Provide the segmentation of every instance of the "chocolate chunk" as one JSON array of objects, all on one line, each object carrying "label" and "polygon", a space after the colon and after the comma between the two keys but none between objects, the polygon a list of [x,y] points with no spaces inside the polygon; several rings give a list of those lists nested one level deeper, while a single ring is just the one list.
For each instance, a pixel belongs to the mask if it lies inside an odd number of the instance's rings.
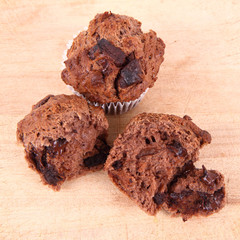
[{"label": "chocolate chunk", "polygon": [[40,171],[40,165],[38,160],[39,158],[38,153],[34,147],[32,147],[28,155],[30,159],[34,165],[37,171]]},{"label": "chocolate chunk", "polygon": [[44,168],[47,167],[47,148],[45,147],[42,153],[41,160],[40,161],[42,165]]},{"label": "chocolate chunk", "polygon": [[156,193],[153,198],[153,201],[158,205],[159,205],[163,204],[166,198],[166,197],[165,193]]},{"label": "chocolate chunk", "polygon": [[199,202],[201,204],[197,205],[203,210],[209,212],[213,211],[217,209],[221,206],[224,196],[223,188],[222,188],[212,194],[208,194],[203,192],[198,192],[198,195],[200,199]]},{"label": "chocolate chunk", "polygon": [[99,51],[97,50],[100,50],[98,44],[97,44],[91,48],[88,53],[88,55],[91,60],[94,60],[96,57],[98,53],[99,55]]},{"label": "chocolate chunk", "polygon": [[68,142],[67,141],[65,138],[59,138],[53,142],[52,146],[47,147],[47,151],[51,157],[56,157],[56,155],[61,155],[65,150],[65,148]]},{"label": "chocolate chunk", "polygon": [[123,88],[125,88],[132,85],[137,83],[141,83],[142,81],[142,72],[141,67],[138,60],[136,59],[130,62],[121,70],[119,79],[118,79],[120,87]]},{"label": "chocolate chunk", "polygon": [[101,164],[104,164],[107,158],[107,154],[103,153],[98,153],[100,154],[97,154],[91,157],[89,157],[83,160],[84,166],[89,168],[97,166]]},{"label": "chocolate chunk", "polygon": [[108,56],[112,59],[114,63],[117,67],[121,67],[125,63],[126,59],[126,55],[125,54],[120,48],[116,47],[106,39],[102,38],[102,39],[98,41],[98,43],[89,50],[88,55],[91,60],[94,60],[100,53],[104,54]]},{"label": "chocolate chunk", "polygon": [[43,151],[37,151],[33,146],[29,154],[29,156],[37,171],[43,174],[43,176],[47,182],[47,183],[51,185],[56,186],[58,182],[63,180],[63,176],[60,176],[60,175],[56,170],[54,166],[48,163],[47,162],[47,153],[48,149],[46,146]]},{"label": "chocolate chunk", "polygon": [[114,169],[115,170],[120,170],[123,166],[122,161],[120,160],[115,161],[112,165],[112,166]]},{"label": "chocolate chunk", "polygon": [[180,179],[178,178],[186,178],[189,173],[193,174],[194,172],[195,166],[194,166],[192,161],[191,160],[189,161],[188,162],[184,164],[184,166],[180,169],[178,171],[175,175],[171,182],[168,185],[168,192],[170,193],[172,189],[171,189],[174,184]]},{"label": "chocolate chunk", "polygon": [[139,159],[145,156],[157,154],[160,150],[159,149],[151,148],[144,148],[146,149],[142,149],[136,156],[137,159]]},{"label": "chocolate chunk", "polygon": [[175,199],[180,199],[181,200],[185,197],[191,196],[190,195],[194,192],[191,190],[186,191],[188,190],[186,190],[181,191],[183,192],[177,193],[172,193],[170,194],[170,198]]},{"label": "chocolate chunk", "polygon": [[216,205],[218,207],[221,205],[224,198],[224,191],[223,186],[221,189],[217,190],[214,194],[213,198]]},{"label": "chocolate chunk", "polygon": [[62,181],[63,179],[51,164],[48,164],[47,166],[42,172],[45,179],[48,183],[49,184],[55,186],[56,186],[58,182]]},{"label": "chocolate chunk", "polygon": [[219,179],[219,175],[215,172],[211,171],[207,171],[204,165],[202,166],[203,170],[203,176],[199,179],[207,185],[212,189],[213,188],[215,184],[217,184]]},{"label": "chocolate chunk", "polygon": [[48,153],[50,157],[56,157],[56,155],[60,155],[64,152],[67,142],[65,138],[59,138],[53,142],[52,146],[46,147],[45,146],[43,151],[39,151],[32,146],[32,147],[29,153],[29,157],[34,165],[37,171],[38,171],[44,174],[46,173],[47,178],[50,179],[50,171],[54,172],[53,175],[54,176],[58,175],[56,170],[53,171],[54,167],[50,165],[47,161],[47,155]]},{"label": "chocolate chunk", "polygon": [[91,80],[91,84],[94,86],[96,86],[104,84],[104,78],[102,73],[97,71],[95,71]]},{"label": "chocolate chunk", "polygon": [[171,144],[167,144],[167,148],[175,154],[175,156],[185,157],[187,154],[187,153],[186,149],[182,147],[182,145],[178,142],[174,140]]},{"label": "chocolate chunk", "polygon": [[188,161],[190,162],[185,163],[182,169],[181,168],[181,173],[179,173],[183,176],[187,176],[187,173],[188,175],[191,171],[192,173],[195,168],[192,161]]},{"label": "chocolate chunk", "polygon": [[107,143],[106,140],[101,138],[101,136],[97,138],[100,140],[102,140],[100,141],[104,144],[99,148],[96,144],[95,147],[98,151],[103,153],[107,155],[108,155],[111,148]]},{"label": "chocolate chunk", "polygon": [[113,60],[115,65],[118,67],[120,67],[124,64],[126,60],[126,56],[125,54],[120,48],[116,47],[111,43],[107,40],[103,38],[99,41],[98,42],[98,46],[103,53],[109,56]]},{"label": "chocolate chunk", "polygon": [[47,96],[34,105],[33,104],[32,110],[33,110],[43,105],[48,102],[48,100],[52,97],[54,97],[54,95],[47,95]]}]

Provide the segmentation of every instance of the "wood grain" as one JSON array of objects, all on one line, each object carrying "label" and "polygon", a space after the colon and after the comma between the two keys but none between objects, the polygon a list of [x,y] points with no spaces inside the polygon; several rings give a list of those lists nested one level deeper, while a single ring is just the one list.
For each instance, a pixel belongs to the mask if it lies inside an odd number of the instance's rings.
[{"label": "wood grain", "polygon": [[[108,0],[52,1],[5,0],[0,2],[0,60],[1,80],[0,124],[0,239],[139,239],[172,239],[240,239],[240,122],[240,5],[239,1],[222,0],[202,1],[181,0],[177,1],[157,0],[130,1],[126,0],[112,1]],[[120,116],[109,116],[110,128],[109,143],[113,140],[133,116],[141,112],[154,112],[171,113],[181,116],[189,114],[197,124],[211,133],[213,138],[212,144],[204,148],[201,152],[199,166],[204,165],[222,172],[226,176],[227,198],[227,205],[222,211],[207,218],[193,218],[185,223],[179,218],[173,218],[162,211],[155,217],[148,216],[143,212],[130,200],[114,187],[103,171],[88,175],[64,184],[62,190],[57,193],[42,185],[38,176],[27,167],[22,146],[17,145],[15,135],[17,122],[29,112],[32,105],[47,94],[70,93],[60,78],[62,54],[66,47],[66,43],[78,30],[82,30],[96,14],[107,10],[132,16],[142,21],[144,30],[153,29],[167,43],[165,59],[159,74],[159,79],[140,104],[132,111]]]}]

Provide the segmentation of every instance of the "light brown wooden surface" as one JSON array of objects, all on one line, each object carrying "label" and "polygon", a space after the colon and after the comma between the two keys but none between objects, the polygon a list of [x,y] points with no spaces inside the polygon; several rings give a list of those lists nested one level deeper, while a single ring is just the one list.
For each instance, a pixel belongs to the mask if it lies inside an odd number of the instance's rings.
[{"label": "light brown wooden surface", "polygon": [[[128,0],[118,1],[83,1],[56,1],[6,1],[0,1],[0,78],[1,84],[0,93],[1,97],[0,104],[0,239],[115,239],[151,240],[162,239],[172,240],[191,239],[240,239],[240,88],[240,2],[227,0],[197,1],[182,0],[176,1],[158,0],[146,1],[132,1]],[[133,116],[141,112],[158,112],[175,114],[181,116],[188,113],[200,127],[209,131],[212,135],[213,141],[201,151],[199,164],[221,171],[226,176],[227,204],[223,210],[207,218],[193,218],[185,223],[179,218],[172,218],[162,210],[156,217],[149,216],[142,211],[110,182],[105,172],[96,172],[64,184],[60,192],[55,192],[41,184],[39,176],[26,166],[23,147],[16,144],[16,125],[30,110],[32,105],[49,93],[57,94],[70,92],[60,78],[62,54],[66,47],[67,41],[79,30],[83,29],[96,14],[106,10],[132,16],[142,21],[144,30],[153,29],[166,43],[165,60],[160,70],[159,79],[140,104],[132,111],[121,116],[109,117],[110,125],[110,143]]]}]

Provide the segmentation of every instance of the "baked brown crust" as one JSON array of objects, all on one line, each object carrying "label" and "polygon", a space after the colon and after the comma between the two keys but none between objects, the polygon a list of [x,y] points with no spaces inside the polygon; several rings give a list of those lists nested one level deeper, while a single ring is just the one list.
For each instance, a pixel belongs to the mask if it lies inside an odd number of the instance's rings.
[{"label": "baked brown crust", "polygon": [[146,89],[152,87],[157,78],[157,74],[160,66],[163,60],[165,45],[161,39],[157,37],[155,32],[151,30],[147,33],[142,32],[140,22],[131,17],[105,12],[96,16],[90,23],[87,31],[83,31],[73,40],[73,44],[66,54],[68,58],[65,62],[66,67],[62,72],[62,78],[65,83],[72,86],[75,90],[82,94],[89,100],[93,102],[105,103],[114,102],[126,102],[137,99]]},{"label": "baked brown crust", "polygon": [[39,173],[44,184],[47,184],[56,190],[59,190],[62,183],[66,180],[79,176],[88,172],[97,170],[102,168],[108,154],[109,148],[106,142],[108,123],[106,118],[102,109],[88,105],[86,100],[81,97],[73,95],[56,95],[58,96],[48,95],[32,107],[32,111],[21,120],[17,126],[17,139],[25,146],[26,159],[30,167]]}]

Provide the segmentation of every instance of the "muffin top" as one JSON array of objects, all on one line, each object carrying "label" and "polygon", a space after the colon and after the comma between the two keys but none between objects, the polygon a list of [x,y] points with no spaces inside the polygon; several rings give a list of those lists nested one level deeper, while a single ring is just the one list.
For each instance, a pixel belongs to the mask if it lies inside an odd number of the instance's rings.
[{"label": "muffin top", "polygon": [[87,31],[83,31],[73,40],[73,44],[66,54],[68,59],[64,62],[66,67],[62,72],[62,80],[67,84],[71,86],[77,91],[85,96],[89,100],[93,102],[103,103],[116,102],[126,102],[137,99],[146,89],[152,87],[157,78],[157,74],[159,70],[160,65],[163,61],[163,57],[165,45],[161,39],[157,37],[155,32],[151,30],[147,33],[143,33],[141,29],[141,22],[138,21],[131,17],[105,12],[96,16],[90,23]]}]

